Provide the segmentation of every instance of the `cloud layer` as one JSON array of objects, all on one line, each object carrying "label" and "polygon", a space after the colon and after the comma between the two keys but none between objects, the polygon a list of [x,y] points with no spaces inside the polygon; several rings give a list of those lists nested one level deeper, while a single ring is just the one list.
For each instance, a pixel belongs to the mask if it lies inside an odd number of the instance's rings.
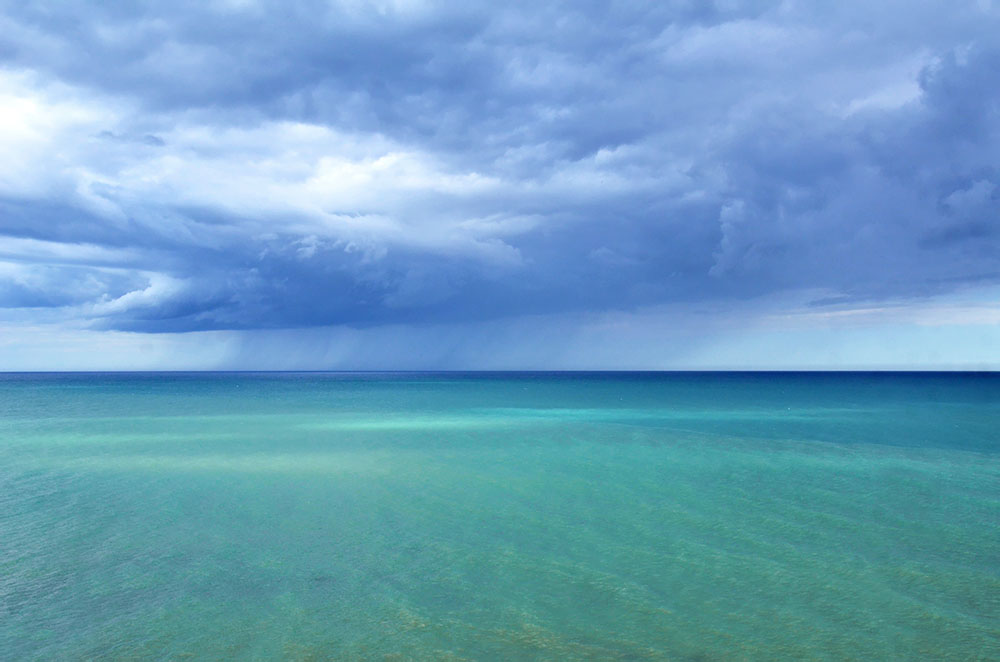
[{"label": "cloud layer", "polygon": [[797,297],[818,308],[865,302],[902,302],[1000,283],[1000,9],[987,2],[798,3],[661,2],[445,3],[410,1],[172,3],[153,13],[138,3],[8,2],[0,12],[0,313],[8,321],[144,332],[475,323],[537,315],[602,315],[673,306]]}]

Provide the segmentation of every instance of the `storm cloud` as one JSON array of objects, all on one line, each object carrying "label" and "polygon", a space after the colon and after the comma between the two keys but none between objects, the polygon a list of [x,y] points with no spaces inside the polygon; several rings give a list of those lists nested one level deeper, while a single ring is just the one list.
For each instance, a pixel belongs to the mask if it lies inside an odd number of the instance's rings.
[{"label": "storm cloud", "polygon": [[904,303],[1000,284],[1000,9],[989,2],[663,2],[439,3],[414,1],[230,2],[169,3],[153,11],[144,3],[6,2],[0,15],[0,305],[7,320],[148,333],[398,325],[469,324],[542,315],[588,316],[791,299],[808,308]]}]

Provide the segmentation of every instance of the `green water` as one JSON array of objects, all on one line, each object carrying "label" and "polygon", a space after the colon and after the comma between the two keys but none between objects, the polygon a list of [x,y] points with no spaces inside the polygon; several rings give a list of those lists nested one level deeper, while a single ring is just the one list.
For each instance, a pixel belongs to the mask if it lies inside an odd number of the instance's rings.
[{"label": "green water", "polygon": [[176,374],[172,375],[0,375],[0,660],[777,660],[1000,660],[1000,377],[990,375],[740,374],[606,375],[475,375]]}]

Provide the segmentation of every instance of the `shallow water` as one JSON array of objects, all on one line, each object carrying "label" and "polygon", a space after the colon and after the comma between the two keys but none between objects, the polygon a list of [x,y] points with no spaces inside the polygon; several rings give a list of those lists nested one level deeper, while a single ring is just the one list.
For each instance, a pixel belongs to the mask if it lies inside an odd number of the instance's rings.
[{"label": "shallow water", "polygon": [[864,374],[279,374],[0,375],[0,652],[10,660],[136,659],[731,660],[1000,659],[1000,377],[990,375]]}]

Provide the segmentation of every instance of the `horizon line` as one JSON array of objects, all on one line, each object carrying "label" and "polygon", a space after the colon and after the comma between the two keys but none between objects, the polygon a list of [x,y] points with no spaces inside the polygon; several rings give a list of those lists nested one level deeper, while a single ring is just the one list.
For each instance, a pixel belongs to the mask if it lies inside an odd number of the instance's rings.
[{"label": "horizon line", "polygon": [[873,374],[1000,374],[1000,368],[943,368],[939,369],[919,368],[708,368],[673,369],[567,369],[518,368],[514,369],[168,369],[48,370],[0,370],[0,375],[68,374],[768,374],[814,374],[837,373]]}]

